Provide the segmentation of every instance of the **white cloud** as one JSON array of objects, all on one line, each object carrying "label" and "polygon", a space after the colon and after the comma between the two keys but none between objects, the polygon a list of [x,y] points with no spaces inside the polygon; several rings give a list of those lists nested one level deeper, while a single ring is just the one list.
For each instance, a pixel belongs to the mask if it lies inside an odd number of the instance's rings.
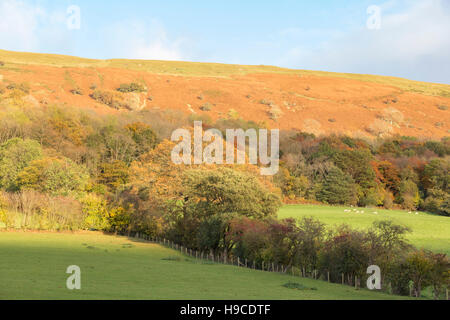
[{"label": "white cloud", "polygon": [[14,0],[2,0],[0,3],[0,43],[2,48],[14,50],[21,50],[26,51],[35,49],[37,45],[37,41],[35,34],[39,21],[39,20],[43,13],[39,8],[29,6],[22,2]]},{"label": "white cloud", "polygon": [[48,11],[37,5],[31,5],[23,1],[17,0],[0,0],[0,47],[3,49],[21,51],[63,51],[72,45],[69,31],[66,26],[66,13],[62,11]]},{"label": "white cloud", "polygon": [[398,13],[389,13],[389,9],[398,1],[391,1],[382,6],[381,25],[380,30],[369,30],[364,25],[359,29],[348,33],[330,36],[327,40],[315,48],[298,45],[293,47],[278,61],[282,65],[310,69],[317,69],[331,71],[380,74],[405,77],[419,80],[450,83],[450,8],[444,0],[425,0],[418,2],[414,2],[408,8]]},{"label": "white cloud", "polygon": [[124,21],[104,30],[105,37],[107,38],[110,45],[118,56],[131,59],[160,60],[182,60],[186,58],[182,53],[182,47],[188,42],[185,38],[180,38],[173,40],[169,39],[167,32],[163,25],[156,20],[151,20],[148,24],[140,21]]},{"label": "white cloud", "polygon": [[138,21],[126,21],[107,26],[102,29],[89,28],[89,25],[81,24],[81,32],[68,30],[67,23],[68,16],[67,9],[63,4],[57,9],[51,10],[19,0],[0,0],[0,49],[19,51],[58,53],[81,55],[90,55],[97,58],[102,55],[106,58],[150,59],[167,60],[181,60],[186,57],[181,53],[181,48],[188,42],[184,39],[171,40],[162,24],[155,20],[146,23]]}]

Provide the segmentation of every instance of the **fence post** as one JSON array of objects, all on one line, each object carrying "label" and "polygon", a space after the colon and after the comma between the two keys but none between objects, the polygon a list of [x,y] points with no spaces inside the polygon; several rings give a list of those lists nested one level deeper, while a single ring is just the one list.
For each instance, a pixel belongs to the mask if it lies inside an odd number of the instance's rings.
[{"label": "fence post", "polygon": [[344,273],[342,273],[342,285],[344,285]]},{"label": "fence post", "polygon": [[330,282],[330,274],[328,270],[327,275],[328,282]]},{"label": "fence post", "polygon": [[237,266],[240,267],[240,257],[238,257],[237,260]]},{"label": "fence post", "polygon": [[247,268],[248,267],[247,262],[247,257],[245,260],[245,267]]},{"label": "fence post", "polygon": [[264,261],[262,261],[262,271],[264,271]]},{"label": "fence post", "polygon": [[253,261],[253,269],[255,269],[256,268],[254,259]]}]

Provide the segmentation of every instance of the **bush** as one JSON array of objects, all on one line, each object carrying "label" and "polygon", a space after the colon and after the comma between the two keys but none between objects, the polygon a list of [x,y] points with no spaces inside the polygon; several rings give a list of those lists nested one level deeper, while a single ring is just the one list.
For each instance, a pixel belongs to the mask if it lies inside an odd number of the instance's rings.
[{"label": "bush", "polygon": [[21,91],[26,94],[29,94],[30,92],[30,87],[28,83],[23,82],[19,84],[14,83],[10,83],[7,87],[8,90],[17,90]]},{"label": "bush", "polygon": [[79,88],[76,88],[69,91],[74,95],[83,95],[83,91]]},{"label": "bush", "polygon": [[131,82],[133,83],[125,84],[121,84],[117,91],[124,93],[137,92],[137,93],[146,92],[147,90],[144,85],[140,84],[141,83]]},{"label": "bush", "polygon": [[122,103],[118,100],[117,100],[115,96],[112,92],[97,90],[96,90],[89,96],[93,99],[112,108],[116,109],[120,109],[122,107]]},{"label": "bush", "polygon": [[211,103],[206,103],[200,107],[200,110],[205,111],[211,111],[213,106]]}]

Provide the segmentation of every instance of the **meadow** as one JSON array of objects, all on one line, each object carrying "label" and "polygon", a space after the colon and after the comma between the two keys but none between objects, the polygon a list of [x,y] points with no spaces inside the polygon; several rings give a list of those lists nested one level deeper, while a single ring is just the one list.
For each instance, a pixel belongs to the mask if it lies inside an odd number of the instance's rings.
[{"label": "meadow", "polygon": [[[309,205],[288,205],[281,208],[278,216],[280,219],[287,218],[300,218],[306,216],[313,216],[329,226],[347,224],[358,229],[369,228],[376,220],[391,220],[399,224],[410,227],[412,231],[407,237],[411,244],[419,248],[425,248],[434,251],[450,254],[450,218],[422,212],[417,212],[408,213],[408,211],[398,210],[368,209],[362,208],[340,207]],[[346,210],[351,212],[344,212]],[[364,211],[364,213],[358,213]]]},{"label": "meadow", "polygon": [[[274,299],[279,300],[328,299],[334,300],[347,299],[359,300],[370,299],[407,299],[407,297],[394,296],[365,289],[357,290],[351,287],[277,273],[265,272],[197,260],[159,245],[125,237],[106,235],[95,232],[73,233],[50,233],[0,232],[0,299],[86,299],[90,300],[107,299],[173,299],[177,300],[192,299]],[[81,269],[81,290],[67,290],[66,285],[66,268],[70,265],[78,265]],[[305,290],[292,289],[282,286],[290,282],[295,282],[305,286]]]}]

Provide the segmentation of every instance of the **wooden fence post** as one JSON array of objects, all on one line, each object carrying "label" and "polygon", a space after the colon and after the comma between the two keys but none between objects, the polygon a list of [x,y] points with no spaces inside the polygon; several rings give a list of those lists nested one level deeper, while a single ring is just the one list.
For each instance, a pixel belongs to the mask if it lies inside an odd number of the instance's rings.
[{"label": "wooden fence post", "polygon": [[264,260],[262,263],[262,271],[264,271]]},{"label": "wooden fence post", "polygon": [[328,282],[330,282],[330,274],[328,270],[327,275]]},{"label": "wooden fence post", "polygon": [[344,283],[344,273],[342,273],[342,286]]}]

